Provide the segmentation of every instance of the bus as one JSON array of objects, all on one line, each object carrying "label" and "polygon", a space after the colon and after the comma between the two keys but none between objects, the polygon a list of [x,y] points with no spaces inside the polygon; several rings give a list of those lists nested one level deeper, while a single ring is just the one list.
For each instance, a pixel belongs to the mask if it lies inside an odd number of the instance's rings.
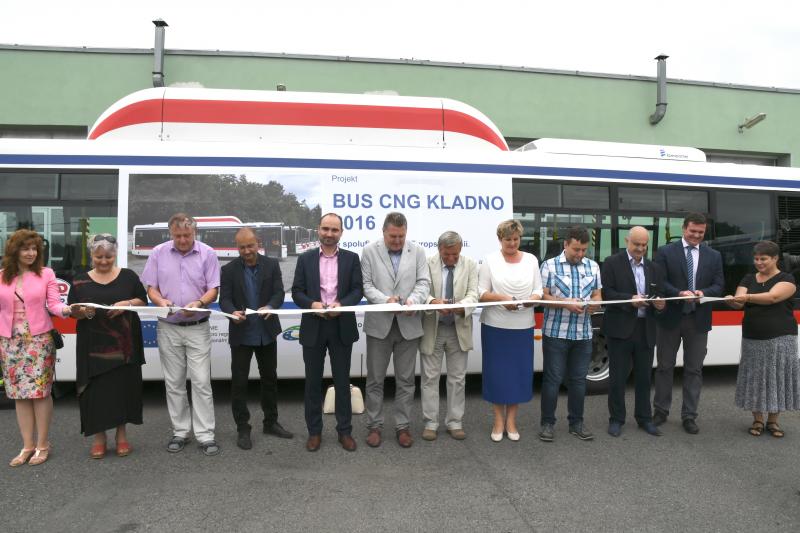
[{"label": "bus", "polygon": [[[517,218],[525,229],[522,248],[543,260],[559,252],[563,228],[578,223],[590,228],[589,257],[599,262],[623,248],[627,229],[638,224],[650,231],[650,259],[659,247],[679,238],[685,213],[696,210],[709,216],[706,243],[722,252],[727,293],[732,294],[741,278],[752,268],[752,244],[765,238],[778,242],[785,253],[785,269],[795,272],[800,251],[800,169],[705,162],[701,151],[663,146],[599,146],[567,141],[537,141],[521,150],[510,151],[492,122],[468,106],[445,100],[287,93],[166,89],[126,98],[101,117],[86,141],[0,139],[0,247],[15,228],[31,227],[50,236],[48,265],[55,270],[65,295],[75,274],[88,268],[85,239],[98,228],[112,228],[123,250],[134,250],[139,236],[131,221],[181,210],[191,213],[223,212],[250,221],[252,213],[279,213],[294,220],[333,211],[343,216],[344,232],[339,246],[359,252],[368,243],[381,237],[381,225],[387,212],[402,211],[409,220],[408,237],[434,254],[438,237],[445,230],[459,231],[465,241],[462,253],[478,260],[498,248],[494,227],[502,220]],[[742,313],[715,302],[706,365],[730,365],[738,363]],[[298,338],[299,318],[284,316],[279,341],[279,376],[286,378],[303,377],[304,369]],[[212,375],[216,380],[230,377],[226,320],[212,319]],[[75,380],[74,320],[56,320],[65,337],[65,348],[59,351],[57,369],[59,380]],[[608,359],[602,334],[597,330],[589,376],[590,388],[603,388],[608,378]],[[161,379],[154,320],[142,323],[146,351],[145,379]],[[366,375],[364,338],[353,347],[352,375]],[[475,327],[475,349],[469,356],[469,372],[480,372],[480,327]],[[295,260],[287,249],[281,265],[285,288],[290,288]],[[120,253],[118,262],[140,272],[143,262],[137,255]],[[537,314],[535,369],[541,370],[541,316]],[[138,119],[131,110],[150,109],[143,98],[161,101]],[[219,130],[208,124],[209,108],[221,123]],[[170,115],[170,98],[179,102],[183,112]],[[288,228],[274,223],[282,238],[284,243]],[[284,308],[294,307],[287,293]],[[237,112],[226,117],[226,104]],[[296,130],[309,128],[308,139]],[[439,120],[423,119],[430,112]],[[250,123],[228,123],[237,118]],[[252,103],[251,113],[241,110]]]},{"label": "bus", "polygon": [[[235,235],[241,228],[246,227],[253,229],[259,240],[259,252],[269,257],[280,259],[287,257],[287,248],[283,241],[283,227],[281,223],[267,223],[261,222],[243,223],[235,217],[201,217],[194,217],[197,222],[196,238],[213,248],[218,258],[228,260],[239,256],[238,251],[235,245]],[[148,257],[155,246],[170,239],[169,230],[166,221],[151,224],[137,225],[133,226],[131,252],[135,256]],[[234,221],[220,220],[218,219],[237,219]]]},{"label": "bus", "polygon": [[316,229],[305,228],[301,226],[284,226],[283,231],[283,237],[286,244],[288,255],[297,255],[309,249],[318,247],[319,243]]}]

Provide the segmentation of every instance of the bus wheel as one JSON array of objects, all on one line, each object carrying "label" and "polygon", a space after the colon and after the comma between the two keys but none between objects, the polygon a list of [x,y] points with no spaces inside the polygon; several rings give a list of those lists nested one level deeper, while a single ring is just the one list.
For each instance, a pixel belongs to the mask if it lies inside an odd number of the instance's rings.
[{"label": "bus wheel", "polygon": [[586,390],[587,394],[607,394],[609,385],[609,359],[605,336],[595,329],[593,337],[593,345],[592,358],[589,365],[586,381]]}]

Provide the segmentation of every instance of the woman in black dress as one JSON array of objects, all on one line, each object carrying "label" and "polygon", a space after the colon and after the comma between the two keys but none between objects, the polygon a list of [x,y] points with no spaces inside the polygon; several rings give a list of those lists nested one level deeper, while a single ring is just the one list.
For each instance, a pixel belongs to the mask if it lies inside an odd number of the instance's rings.
[{"label": "woman in black dress", "polygon": [[797,323],[793,311],[796,286],[792,275],[778,270],[779,246],[772,241],[761,241],[754,246],[754,264],[757,272],[745,276],[739,284],[735,296],[729,300],[729,305],[738,309],[744,308],[741,355],[737,379],[735,402],[738,407],[751,411],[753,415],[753,422],[748,432],[755,436],[761,435],[765,427],[764,414],[767,413],[766,428],[774,437],[784,437],[784,432],[778,424],[778,416],[780,412],[800,409],[800,362],[798,358]]},{"label": "woman in black dress", "polygon": [[122,457],[132,452],[126,436],[126,423],[142,424],[142,378],[141,365],[145,363],[140,321],[137,313],[120,310],[104,310],[74,304],[85,303],[119,306],[140,306],[146,304],[146,292],[137,275],[131,270],[116,266],[117,242],[111,234],[98,234],[90,241],[89,248],[94,269],[75,277],[68,301],[72,306],[72,316],[78,319],[77,332],[77,388],[80,409],[81,431],[84,435],[95,435],[90,454],[92,458],[99,459],[106,454],[106,430],[116,428],[116,454]]}]

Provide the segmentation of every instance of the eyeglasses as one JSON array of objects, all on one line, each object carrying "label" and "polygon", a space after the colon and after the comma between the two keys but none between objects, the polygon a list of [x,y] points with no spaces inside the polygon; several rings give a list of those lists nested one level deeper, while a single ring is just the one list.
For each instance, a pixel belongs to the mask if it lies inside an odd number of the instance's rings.
[{"label": "eyeglasses", "polygon": [[117,239],[113,235],[107,234],[96,234],[92,240],[93,243],[97,243],[105,241],[111,244],[117,244]]}]

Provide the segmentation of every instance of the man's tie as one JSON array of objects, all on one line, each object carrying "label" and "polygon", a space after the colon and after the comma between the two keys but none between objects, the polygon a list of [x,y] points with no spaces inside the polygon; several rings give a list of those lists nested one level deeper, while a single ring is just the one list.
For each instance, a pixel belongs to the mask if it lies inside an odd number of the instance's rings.
[{"label": "man's tie", "polygon": [[[446,301],[451,302],[454,298],[454,266],[445,266],[447,273],[447,278],[445,284],[445,293],[444,297]],[[447,324],[454,324],[454,316],[451,312],[451,314],[441,316],[441,322]]]},{"label": "man's tie", "polygon": [[[688,291],[695,292],[694,266],[694,260],[692,251],[696,248],[693,246],[686,246],[686,263],[687,269]],[[695,311],[695,302],[686,302],[684,306],[684,312],[689,313]]]}]

